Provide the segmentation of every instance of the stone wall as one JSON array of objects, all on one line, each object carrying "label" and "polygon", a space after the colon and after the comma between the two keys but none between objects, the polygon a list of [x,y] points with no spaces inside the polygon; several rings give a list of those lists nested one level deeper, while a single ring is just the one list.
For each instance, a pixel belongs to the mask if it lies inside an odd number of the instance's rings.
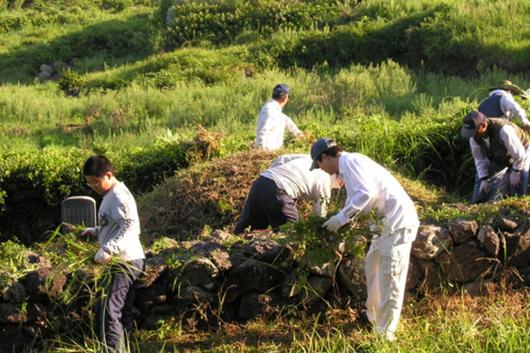
[{"label": "stone wall", "polygon": [[[218,229],[205,241],[180,242],[155,254],[148,253],[146,274],[139,285],[135,302],[138,327],[156,329],[160,319],[175,318],[190,327],[216,325],[221,321],[242,321],[261,315],[268,316],[292,314],[302,310],[311,313],[324,311],[331,307],[359,307],[366,297],[362,260],[346,253],[337,253],[338,257],[318,266],[303,268],[295,260],[292,246],[272,240],[270,233],[262,232],[251,234],[228,246],[226,240],[234,237]],[[499,288],[522,288],[530,285],[530,228],[527,222],[519,224],[509,219],[500,217],[480,225],[475,221],[457,220],[442,224],[426,224],[421,226],[413,246],[407,285],[407,300],[438,294],[450,294],[464,289],[471,295],[491,295]],[[80,275],[88,279],[95,275],[88,270],[82,273],[56,273],[48,261],[36,254],[32,254],[33,261],[43,264],[40,268],[25,275],[11,287],[4,290],[0,305],[0,332],[5,339],[0,341],[0,351],[16,342],[27,342],[37,336],[48,337],[65,330],[86,329],[89,310],[89,289],[80,287],[71,302],[58,304],[56,299],[73,278]]]}]

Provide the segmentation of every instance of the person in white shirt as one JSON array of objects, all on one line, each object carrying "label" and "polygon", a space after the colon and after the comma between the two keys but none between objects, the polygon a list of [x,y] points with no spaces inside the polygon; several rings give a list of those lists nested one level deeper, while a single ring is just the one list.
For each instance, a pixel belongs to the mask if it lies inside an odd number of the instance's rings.
[{"label": "person in white shirt", "polygon": [[122,352],[126,344],[126,333],[134,328],[132,306],[135,294],[135,282],[143,272],[145,255],[139,238],[140,232],[140,224],[135,199],[126,186],[115,177],[112,164],[105,156],[99,155],[90,157],[84,164],[83,171],[88,186],[103,197],[98,213],[98,226],[85,229],[81,234],[97,237],[100,247],[94,258],[95,262],[102,264],[112,264],[112,278],[109,285],[105,290],[106,298],[101,296],[96,306],[96,318],[99,326],[98,337],[104,346],[106,351],[115,352]]},{"label": "person in white shirt", "polygon": [[468,139],[477,171],[472,200],[474,204],[492,199],[499,190],[494,190],[494,186],[490,179],[496,173],[506,167],[509,179],[509,187],[506,195],[526,195],[528,185],[528,174],[530,167],[530,140],[526,133],[514,123],[502,118],[488,118],[482,113],[478,111],[470,112],[464,119],[461,131],[461,136]]},{"label": "person in white shirt", "polygon": [[274,88],[272,94],[272,100],[268,101],[261,109],[258,118],[256,130],[255,147],[270,151],[278,150],[283,147],[285,128],[297,137],[302,137],[303,133],[298,128],[291,118],[284,114],[282,111],[289,99],[289,89],[287,85],[283,84],[277,84]]},{"label": "person in white shirt", "polygon": [[522,127],[526,132],[530,132],[530,122],[525,111],[514,99],[514,95],[519,95],[526,100],[527,94],[518,86],[507,80],[505,80],[495,87],[491,88],[489,94],[479,105],[477,110],[489,118],[505,118],[513,122],[514,117],[518,119]]},{"label": "person in white shirt", "polygon": [[347,199],[343,208],[324,223],[323,228],[335,233],[343,226],[351,221],[356,214],[376,209],[378,217],[382,218],[383,228],[382,233],[373,237],[365,262],[365,272],[367,283],[367,294],[366,309],[363,313],[376,332],[389,340],[394,340],[403,302],[412,242],[415,240],[419,222],[414,204],[397,180],[383,167],[362,154],[343,152],[332,138],[321,138],[314,143],[311,149],[312,168],[319,168],[330,174],[338,173],[339,177],[344,183],[347,193]]},{"label": "person in white shirt", "polygon": [[253,184],[246,199],[243,210],[234,231],[237,235],[249,228],[253,230],[265,229],[270,225],[273,231],[277,231],[281,225],[289,221],[296,222],[300,219],[296,203],[298,199],[303,198],[309,199],[313,204],[312,215],[323,217],[327,214],[327,207],[331,194],[331,187],[338,188],[340,184],[335,177],[318,170],[309,171],[312,161],[308,155],[285,155],[277,158],[269,169],[263,172]]}]

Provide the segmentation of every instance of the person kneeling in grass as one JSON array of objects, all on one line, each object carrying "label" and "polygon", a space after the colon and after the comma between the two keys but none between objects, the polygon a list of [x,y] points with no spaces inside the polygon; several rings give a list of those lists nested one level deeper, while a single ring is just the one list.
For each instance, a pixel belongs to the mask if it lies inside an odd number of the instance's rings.
[{"label": "person kneeling in grass", "polygon": [[125,349],[126,343],[125,331],[130,331],[133,327],[132,305],[135,293],[134,283],[143,272],[145,255],[139,238],[140,232],[140,224],[135,199],[124,183],[116,179],[111,162],[104,156],[99,155],[90,157],[84,164],[83,171],[87,184],[97,193],[103,197],[98,213],[98,226],[85,229],[81,235],[97,236],[100,247],[93,259],[100,264],[112,264],[112,276],[109,286],[105,290],[96,307],[96,319],[99,327],[98,336],[106,351],[113,352],[121,352]]},{"label": "person kneeling in grass", "polygon": [[344,207],[335,215],[329,218],[322,227],[334,233],[350,221],[357,213],[370,211],[375,208],[384,225],[382,234],[373,238],[365,260],[365,272],[367,283],[367,297],[365,314],[377,333],[389,340],[394,340],[403,302],[412,242],[416,239],[419,222],[413,202],[399,183],[387,170],[363,154],[342,152],[333,139],[321,138],[314,143],[311,149],[312,169],[319,168],[330,174],[338,174],[343,181],[347,192],[347,199]]},{"label": "person kneeling in grass", "polygon": [[331,188],[341,188],[340,182],[337,178],[319,170],[309,171],[312,161],[309,155],[292,154],[278,157],[272,164],[270,168],[263,172],[254,182],[249,192],[241,215],[235,227],[234,234],[239,234],[249,227],[252,231],[265,229],[270,225],[273,231],[278,231],[280,226],[288,222],[296,222],[300,219],[296,204],[298,199],[303,197],[313,202],[312,215],[323,217],[327,214],[327,208],[331,195]]}]

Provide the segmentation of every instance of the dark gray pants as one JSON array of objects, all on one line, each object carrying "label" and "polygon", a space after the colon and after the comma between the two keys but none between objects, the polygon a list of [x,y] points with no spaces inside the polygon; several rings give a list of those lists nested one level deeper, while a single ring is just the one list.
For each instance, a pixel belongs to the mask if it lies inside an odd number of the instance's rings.
[{"label": "dark gray pants", "polygon": [[274,181],[265,177],[261,176],[253,183],[248,195],[241,215],[234,230],[235,234],[242,233],[248,226],[253,230],[258,229],[265,229],[270,225],[273,231],[278,231],[280,225],[284,224],[289,221],[296,222],[299,220],[299,214],[296,205],[296,200],[277,187]]},{"label": "dark gray pants", "polygon": [[112,275],[110,285],[104,289],[104,293],[96,305],[96,317],[98,324],[98,338],[108,352],[121,352],[125,344],[125,332],[130,332],[134,326],[132,307],[135,295],[135,287],[134,283],[140,276],[144,269],[144,259],[130,261],[126,264],[115,266],[112,269]]}]

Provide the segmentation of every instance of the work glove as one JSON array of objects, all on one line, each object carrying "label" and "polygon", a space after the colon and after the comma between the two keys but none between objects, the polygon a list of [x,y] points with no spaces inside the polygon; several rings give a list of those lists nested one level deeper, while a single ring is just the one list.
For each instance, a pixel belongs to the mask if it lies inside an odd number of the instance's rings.
[{"label": "work glove", "polygon": [[97,228],[95,227],[88,227],[79,235],[84,236],[92,236],[92,237],[96,236],[97,230]]},{"label": "work glove", "polygon": [[509,180],[511,188],[515,188],[520,185],[521,174],[519,171],[513,170],[512,170],[510,174]]},{"label": "work glove", "polygon": [[345,223],[343,218],[340,214],[336,214],[328,219],[327,221],[323,223],[322,228],[324,228],[331,232],[337,232],[341,226],[342,227]]},{"label": "work glove", "polygon": [[482,180],[479,189],[479,193],[482,194],[487,193],[490,189],[490,182],[487,180]]},{"label": "work glove", "polygon": [[110,262],[112,258],[112,256],[106,252],[105,251],[103,248],[100,248],[96,253],[94,257],[95,262],[101,264],[106,264]]}]

